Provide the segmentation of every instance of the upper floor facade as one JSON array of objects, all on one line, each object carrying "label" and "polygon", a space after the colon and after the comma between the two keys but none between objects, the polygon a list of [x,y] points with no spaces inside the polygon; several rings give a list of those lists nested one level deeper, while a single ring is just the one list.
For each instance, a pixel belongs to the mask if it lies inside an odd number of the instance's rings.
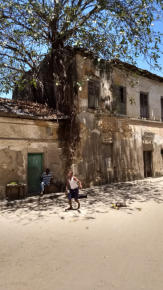
[{"label": "upper floor facade", "polygon": [[134,66],[119,61],[109,62],[102,61],[102,62],[95,61],[89,57],[84,56],[79,53],[76,56],[76,66],[79,89],[79,112],[83,111],[98,112],[108,112],[108,114],[113,114],[119,116],[124,116],[136,119],[141,119],[163,122],[163,78],[146,71],[138,69]]}]

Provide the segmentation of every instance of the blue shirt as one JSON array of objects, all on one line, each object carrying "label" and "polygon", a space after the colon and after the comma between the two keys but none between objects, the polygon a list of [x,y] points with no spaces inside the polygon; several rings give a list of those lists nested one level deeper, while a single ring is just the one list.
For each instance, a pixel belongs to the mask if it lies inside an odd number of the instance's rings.
[{"label": "blue shirt", "polygon": [[45,185],[49,185],[52,178],[52,175],[49,171],[48,175],[45,171],[42,175],[42,181],[43,181]]}]

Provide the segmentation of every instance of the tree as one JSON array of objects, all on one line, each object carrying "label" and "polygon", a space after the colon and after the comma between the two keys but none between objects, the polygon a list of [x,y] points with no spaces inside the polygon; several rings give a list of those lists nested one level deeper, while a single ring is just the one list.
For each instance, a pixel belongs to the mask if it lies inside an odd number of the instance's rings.
[{"label": "tree", "polygon": [[66,72],[64,61],[64,57],[66,54],[66,47],[78,47],[85,48],[89,51],[94,53],[98,58],[106,58],[104,59],[118,58],[132,62],[140,55],[144,55],[149,62],[158,65],[160,34],[155,32],[153,28],[153,21],[161,15],[163,7],[161,6],[162,0],[58,0],[1,0],[0,7],[0,90],[6,92],[17,85],[23,86],[25,72],[30,71],[31,76],[30,81],[34,88],[41,87],[40,81],[38,76],[39,72],[40,64],[47,55],[51,64],[51,82],[53,82],[53,97],[57,95],[57,98],[64,99],[65,92]]}]

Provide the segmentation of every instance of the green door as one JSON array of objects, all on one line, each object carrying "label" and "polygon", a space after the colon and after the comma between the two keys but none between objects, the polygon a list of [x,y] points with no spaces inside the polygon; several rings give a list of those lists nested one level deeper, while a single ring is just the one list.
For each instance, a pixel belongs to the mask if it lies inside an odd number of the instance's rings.
[{"label": "green door", "polygon": [[40,178],[42,173],[43,167],[43,154],[31,153],[29,153],[28,156],[28,192],[31,193],[35,194],[40,192]]}]

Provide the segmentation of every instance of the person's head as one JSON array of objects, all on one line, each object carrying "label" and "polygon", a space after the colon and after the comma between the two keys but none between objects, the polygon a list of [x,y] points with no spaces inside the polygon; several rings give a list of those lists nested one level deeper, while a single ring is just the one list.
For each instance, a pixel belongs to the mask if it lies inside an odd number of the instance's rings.
[{"label": "person's head", "polygon": [[73,172],[74,171],[70,170],[68,172],[68,178],[71,178],[73,176]]},{"label": "person's head", "polygon": [[46,174],[49,174],[50,171],[48,167],[46,170]]}]

